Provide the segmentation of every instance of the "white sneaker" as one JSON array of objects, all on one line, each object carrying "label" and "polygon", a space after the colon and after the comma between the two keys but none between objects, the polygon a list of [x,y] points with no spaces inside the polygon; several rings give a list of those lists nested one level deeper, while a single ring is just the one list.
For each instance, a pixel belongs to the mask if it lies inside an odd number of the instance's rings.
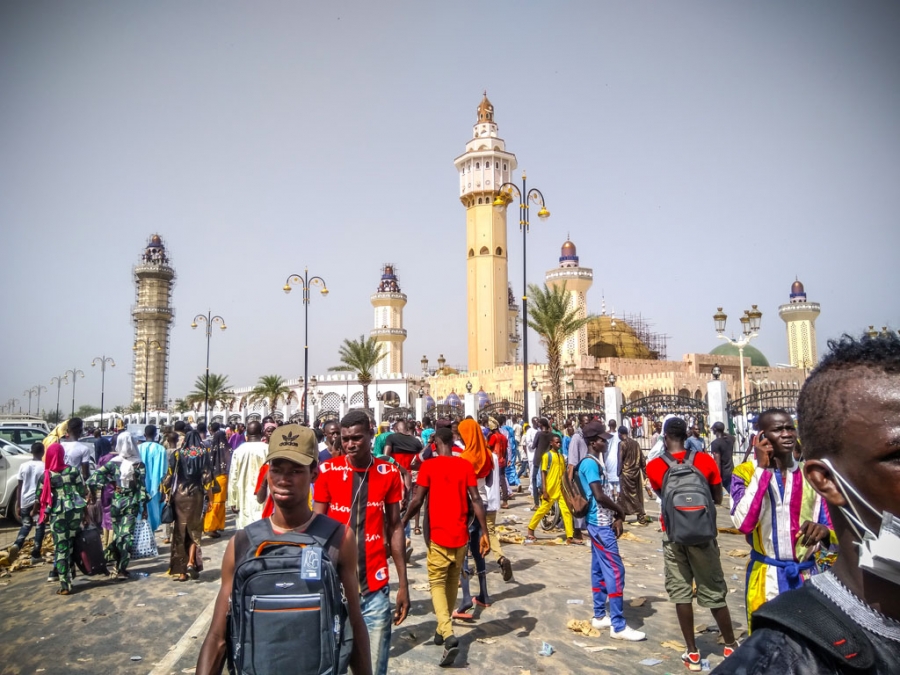
[{"label": "white sneaker", "polygon": [[614,639],[630,641],[641,641],[646,638],[645,633],[626,626],[623,630],[617,631],[612,627],[610,627],[610,638]]},{"label": "white sneaker", "polygon": [[601,618],[597,618],[595,617],[591,619],[591,624],[593,628],[600,629],[611,628],[611,620],[608,615]]}]

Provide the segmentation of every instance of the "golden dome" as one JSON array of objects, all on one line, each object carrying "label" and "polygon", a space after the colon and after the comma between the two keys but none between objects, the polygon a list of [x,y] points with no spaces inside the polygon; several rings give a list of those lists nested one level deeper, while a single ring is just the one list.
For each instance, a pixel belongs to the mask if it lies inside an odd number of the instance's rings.
[{"label": "golden dome", "polygon": [[805,293],[804,286],[799,280],[795,280],[791,287],[791,295],[803,294]]},{"label": "golden dome", "polygon": [[568,240],[561,247],[561,257],[576,256],[577,254],[575,245],[572,241]]},{"label": "golden dome", "polygon": [[658,359],[659,355],[651,351],[640,339],[632,327],[622,320],[606,315],[600,315],[591,320],[587,325],[588,337],[588,353],[597,358]]},{"label": "golden dome", "polygon": [[494,108],[489,100],[485,90],[483,100],[479,105],[477,110],[478,118],[477,117],[479,123],[485,122],[488,123],[493,123],[493,118]]}]

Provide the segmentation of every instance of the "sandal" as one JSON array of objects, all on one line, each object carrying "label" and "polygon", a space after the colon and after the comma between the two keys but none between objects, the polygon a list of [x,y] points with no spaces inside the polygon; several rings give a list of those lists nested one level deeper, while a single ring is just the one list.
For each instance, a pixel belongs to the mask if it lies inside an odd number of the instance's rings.
[{"label": "sandal", "polygon": [[187,574],[182,574],[174,578],[175,581],[180,582],[186,582],[190,579],[189,578]]},{"label": "sandal", "polygon": [[586,545],[583,539],[579,539],[571,538],[566,540],[566,545],[575,545],[584,546]]},{"label": "sandal", "polygon": [[195,580],[199,578],[199,573],[196,567],[190,564],[187,568],[187,573],[191,579]]},{"label": "sandal", "polygon": [[65,589],[58,589],[56,592],[57,595],[63,596],[67,596],[72,594],[73,593],[69,590]]},{"label": "sandal", "polygon": [[453,619],[458,619],[468,621],[473,621],[475,615],[463,612],[455,611],[451,614]]}]

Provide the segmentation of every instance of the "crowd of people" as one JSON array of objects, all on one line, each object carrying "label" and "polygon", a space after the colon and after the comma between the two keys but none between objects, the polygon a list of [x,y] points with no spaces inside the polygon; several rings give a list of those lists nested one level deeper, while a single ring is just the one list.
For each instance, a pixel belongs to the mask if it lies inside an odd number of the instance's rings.
[{"label": "crowd of people", "polygon": [[[234,641],[235,622],[260,620],[228,608],[241,601],[246,562],[278,543],[289,548],[292,536],[318,542],[310,569],[303,553],[303,579],[322,580],[322,564],[331,565],[347,599],[335,612],[335,635],[353,635],[335,652],[336,672],[387,673],[392,627],[402,623],[411,609],[406,567],[419,536],[423,537],[441,667],[453,664],[460,650],[452,619],[470,619],[473,606],[489,607],[488,564],[497,564],[505,581],[513,580],[514,566],[497,537],[497,515],[518,497],[533,500],[524,544],[535,543],[537,526],[555,507],[561,515],[566,545],[591,547],[592,626],[617,640],[642,641],[646,634],[626,624],[623,603],[626,574],[618,543],[626,518],[648,527],[645,498],[659,504],[665,586],[686,645],[682,661],[690,671],[702,670],[702,657],[695,640],[693,603],[710,610],[724,644],[719,673],[888,672],[900,654],[900,429],[900,339],[887,335],[837,341],[801,390],[796,416],[776,408],[760,413],[750,451],[740,458],[723,423],[712,425],[714,440],[707,446],[693,421],[670,415],[656,423],[649,453],[641,449],[628,426],[584,414],[557,426],[548,418],[488,417],[375,423],[360,409],[313,429],[270,419],[229,426],[179,423],[161,433],[149,424],[140,440],[124,429],[109,443],[100,437],[93,446],[81,442],[82,421],[73,417],[21,469],[23,527],[13,548],[16,555],[32,527],[37,529],[32,557],[39,558],[44,527],[53,534],[58,594],[72,593],[70,557],[74,538],[88,510],[100,510],[110,577],[127,579],[136,523],[144,518],[171,543],[169,573],[176,582],[197,579],[202,569],[201,538],[222,536],[230,508],[238,535],[229,540],[222,566],[222,585],[214,616],[198,662],[197,673],[219,673],[227,659],[254,645]],[[735,528],[746,537],[749,549],[745,602],[750,636],[741,646],[733,629],[717,538],[717,510],[725,501]],[[390,601],[391,573],[398,591]]]}]

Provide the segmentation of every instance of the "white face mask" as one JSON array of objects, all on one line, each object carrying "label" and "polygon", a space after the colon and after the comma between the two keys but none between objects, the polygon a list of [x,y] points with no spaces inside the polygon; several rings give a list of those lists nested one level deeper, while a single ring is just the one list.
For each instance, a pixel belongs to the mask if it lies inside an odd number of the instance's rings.
[{"label": "white face mask", "polygon": [[[821,460],[831,468],[849,508],[839,507],[861,541],[856,542],[859,549],[859,567],[900,587],[900,518],[887,511],[880,513],[866,501],[850,483],[846,481],[826,457]],[[852,494],[860,503],[881,519],[881,526],[877,535],[866,526],[856,506],[848,493]]]}]

